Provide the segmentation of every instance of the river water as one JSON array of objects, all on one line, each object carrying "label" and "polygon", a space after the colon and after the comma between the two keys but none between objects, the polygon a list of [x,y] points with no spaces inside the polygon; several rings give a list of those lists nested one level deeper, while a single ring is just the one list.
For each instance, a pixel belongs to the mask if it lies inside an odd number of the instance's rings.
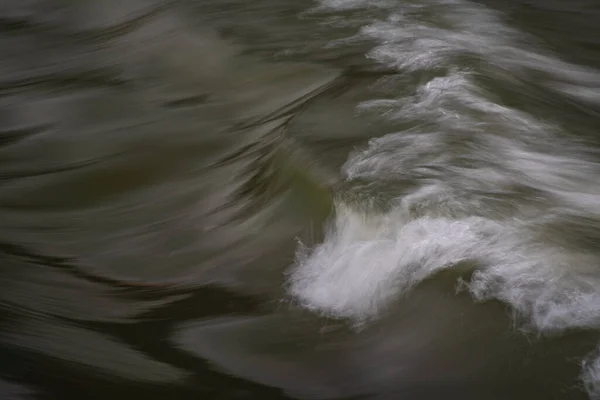
[{"label": "river water", "polygon": [[175,0],[1,0],[0,17],[0,399],[270,399],[533,400],[600,399],[600,3],[594,0],[318,0]]}]

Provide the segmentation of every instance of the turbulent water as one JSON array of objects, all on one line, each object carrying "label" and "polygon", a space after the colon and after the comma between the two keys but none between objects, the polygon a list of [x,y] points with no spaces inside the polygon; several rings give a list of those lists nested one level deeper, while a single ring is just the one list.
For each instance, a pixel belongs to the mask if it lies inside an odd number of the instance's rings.
[{"label": "turbulent water", "polygon": [[322,0],[318,3],[281,0],[94,0],[88,1],[2,0],[0,8],[0,399],[128,399],[133,395],[153,399],[487,399],[600,399],[600,5],[591,0],[478,0]]}]

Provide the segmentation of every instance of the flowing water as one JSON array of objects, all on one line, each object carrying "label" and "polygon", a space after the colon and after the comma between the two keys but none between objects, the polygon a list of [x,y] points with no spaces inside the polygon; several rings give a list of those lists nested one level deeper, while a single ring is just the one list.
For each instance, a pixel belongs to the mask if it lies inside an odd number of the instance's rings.
[{"label": "flowing water", "polygon": [[274,399],[531,400],[600,399],[600,3],[594,0],[318,0],[174,0],[1,0],[0,17],[0,399],[20,399]]}]

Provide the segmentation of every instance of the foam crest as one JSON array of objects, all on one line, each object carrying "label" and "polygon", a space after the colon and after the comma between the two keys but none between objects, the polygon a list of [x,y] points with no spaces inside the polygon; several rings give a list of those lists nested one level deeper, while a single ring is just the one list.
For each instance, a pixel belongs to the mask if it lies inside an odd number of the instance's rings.
[{"label": "foam crest", "polygon": [[291,280],[291,292],[307,306],[337,317],[351,317],[362,321],[376,316],[389,302],[407,292],[415,285],[435,272],[452,267],[475,256],[478,248],[496,234],[500,227],[495,223],[478,218],[470,218],[463,220],[453,220],[445,218],[424,218],[413,220],[404,220],[401,212],[372,218],[362,212],[350,210],[342,206],[324,242],[310,253],[303,249],[298,258],[298,268]]},{"label": "foam crest", "polygon": [[[590,102],[600,102],[600,71],[563,62],[532,39],[504,24],[495,11],[461,0],[413,1],[391,5],[385,2],[325,0],[322,7],[340,10],[379,7],[388,11],[388,17],[365,25],[359,34],[376,42],[368,57],[399,72],[395,80],[387,80],[386,93],[397,91],[397,95],[361,103],[358,108],[413,126],[407,130],[371,140],[367,147],[351,155],[342,170],[349,184],[395,187],[411,181],[387,200],[386,211],[364,211],[368,207],[337,201],[335,217],[323,243],[312,249],[301,248],[290,275],[290,292],[306,307],[328,315],[361,321],[372,319],[421,282],[446,269],[472,272],[468,281],[459,281],[458,287],[468,290],[476,301],[499,300],[511,306],[520,325],[541,332],[559,333],[571,329],[600,329],[600,257],[594,247],[600,237],[597,227],[600,223],[600,164],[590,152],[571,138],[560,127],[523,110],[503,105],[478,79],[483,75],[512,86],[531,81],[548,91]],[[592,396],[600,394],[600,358],[593,356],[585,363],[582,378]]]}]

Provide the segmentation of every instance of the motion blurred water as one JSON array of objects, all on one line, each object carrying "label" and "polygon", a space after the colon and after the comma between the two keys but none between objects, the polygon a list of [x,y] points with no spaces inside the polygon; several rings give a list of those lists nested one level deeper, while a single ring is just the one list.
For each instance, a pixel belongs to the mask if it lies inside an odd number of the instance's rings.
[{"label": "motion blurred water", "polygon": [[0,399],[129,399],[132,395],[152,399],[517,399],[600,399],[600,27],[600,5],[591,0],[402,0],[323,0],[319,2],[214,0],[1,1],[0,17]]}]

